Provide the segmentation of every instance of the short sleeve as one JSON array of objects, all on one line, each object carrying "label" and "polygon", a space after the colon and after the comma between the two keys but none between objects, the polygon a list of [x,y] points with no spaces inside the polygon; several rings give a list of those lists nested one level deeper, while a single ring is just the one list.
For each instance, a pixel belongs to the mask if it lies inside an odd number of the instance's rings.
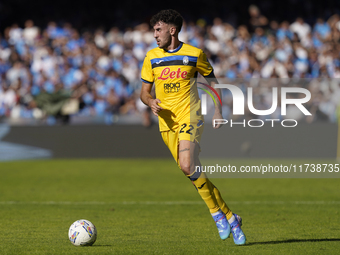
[{"label": "short sleeve", "polygon": [[143,82],[152,83],[154,82],[154,77],[152,69],[151,62],[148,56],[147,54],[144,60],[141,72],[141,78]]},{"label": "short sleeve", "polygon": [[210,75],[213,70],[213,69],[209,62],[205,53],[201,50],[200,49],[200,54],[198,58],[196,67],[198,72],[204,77]]}]

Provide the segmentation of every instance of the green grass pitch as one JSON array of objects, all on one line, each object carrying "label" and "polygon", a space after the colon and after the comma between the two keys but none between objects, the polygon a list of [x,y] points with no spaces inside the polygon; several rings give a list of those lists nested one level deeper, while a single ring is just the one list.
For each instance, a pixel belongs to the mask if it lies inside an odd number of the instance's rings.
[{"label": "green grass pitch", "polygon": [[[247,237],[247,246],[235,246],[231,237],[224,241],[220,240],[216,227],[205,205],[190,182],[180,171],[172,159],[147,160],[117,159],[115,160],[53,160],[6,162],[0,163],[0,254],[123,254],[338,254],[340,249],[340,179],[213,179],[214,184],[218,187],[231,209],[243,218],[243,229]],[[91,221],[97,226],[98,236],[96,243],[91,247],[74,247],[68,239],[68,228],[74,221],[83,218]],[[233,160],[233,164],[239,164],[241,160]],[[248,159],[247,164],[252,164]]]}]

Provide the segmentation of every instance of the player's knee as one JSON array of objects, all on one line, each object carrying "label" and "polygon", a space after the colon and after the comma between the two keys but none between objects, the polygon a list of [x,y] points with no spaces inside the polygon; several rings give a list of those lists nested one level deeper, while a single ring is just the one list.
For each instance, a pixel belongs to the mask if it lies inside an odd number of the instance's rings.
[{"label": "player's knee", "polygon": [[180,167],[184,174],[186,175],[190,175],[190,162],[184,161],[180,161]]}]

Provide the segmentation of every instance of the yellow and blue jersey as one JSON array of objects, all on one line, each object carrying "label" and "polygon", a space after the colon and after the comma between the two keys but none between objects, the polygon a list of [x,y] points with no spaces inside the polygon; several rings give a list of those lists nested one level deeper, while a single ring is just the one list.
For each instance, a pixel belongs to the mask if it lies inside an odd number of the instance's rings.
[{"label": "yellow and blue jersey", "polygon": [[158,113],[159,117],[159,125],[160,131],[166,131],[172,129],[178,128],[181,123],[190,123],[190,113],[194,113],[198,116],[197,119],[204,120],[200,113],[200,100],[198,94],[196,82],[189,83],[191,78],[197,78],[198,73],[205,77],[209,76],[214,70],[208,61],[204,52],[200,49],[181,42],[178,48],[172,51],[167,51],[160,48],[156,48],[149,51],[145,57],[141,73],[142,81],[148,83],[155,84],[156,97],[162,102],[159,105],[164,109]]}]

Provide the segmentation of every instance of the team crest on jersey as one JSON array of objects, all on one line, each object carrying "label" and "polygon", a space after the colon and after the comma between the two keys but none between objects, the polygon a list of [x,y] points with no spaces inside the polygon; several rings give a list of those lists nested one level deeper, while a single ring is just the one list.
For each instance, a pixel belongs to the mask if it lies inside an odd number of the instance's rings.
[{"label": "team crest on jersey", "polygon": [[189,63],[189,58],[186,56],[184,56],[183,60],[183,64],[186,65],[190,64]]}]

